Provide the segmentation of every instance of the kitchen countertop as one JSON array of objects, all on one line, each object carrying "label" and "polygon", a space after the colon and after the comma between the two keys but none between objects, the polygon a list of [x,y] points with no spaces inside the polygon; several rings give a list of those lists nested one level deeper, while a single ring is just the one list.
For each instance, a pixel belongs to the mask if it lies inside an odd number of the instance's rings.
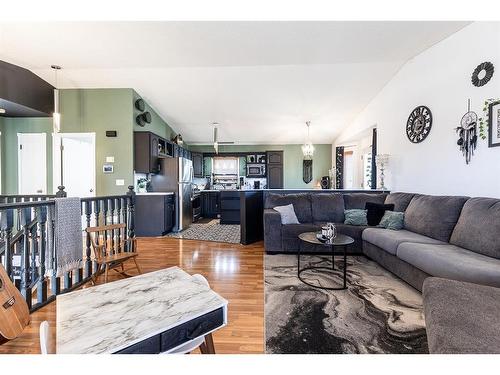
[{"label": "kitchen countertop", "polygon": [[57,353],[85,354],[90,353],[113,353],[193,319],[227,305],[227,301],[209,288],[178,267],[169,268],[80,290],[57,296]]},{"label": "kitchen countertop", "polygon": [[146,196],[149,195],[172,195],[175,193],[173,192],[148,192],[144,193],[140,192],[142,193],[136,193],[136,195]]}]

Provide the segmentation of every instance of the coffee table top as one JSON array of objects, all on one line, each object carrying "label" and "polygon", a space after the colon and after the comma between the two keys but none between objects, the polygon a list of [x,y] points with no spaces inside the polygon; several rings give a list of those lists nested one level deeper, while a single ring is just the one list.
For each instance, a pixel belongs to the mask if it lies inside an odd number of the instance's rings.
[{"label": "coffee table top", "polygon": [[354,243],[354,239],[352,237],[342,234],[338,234],[332,242],[323,242],[317,239],[316,234],[320,232],[304,232],[306,233],[301,233],[298,237],[303,241],[314,244],[318,245],[331,246],[345,246]]}]

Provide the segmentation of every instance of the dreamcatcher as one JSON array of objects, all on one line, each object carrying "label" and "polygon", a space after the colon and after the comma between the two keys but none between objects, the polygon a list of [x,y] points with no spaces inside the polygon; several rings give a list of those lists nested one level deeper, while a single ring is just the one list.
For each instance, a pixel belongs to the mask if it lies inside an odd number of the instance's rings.
[{"label": "dreamcatcher", "polygon": [[468,101],[468,111],[463,116],[460,122],[460,126],[455,129],[459,137],[457,144],[462,152],[465,158],[467,164],[469,164],[472,156],[477,145],[477,127],[478,117],[476,113],[470,110],[470,98]]}]

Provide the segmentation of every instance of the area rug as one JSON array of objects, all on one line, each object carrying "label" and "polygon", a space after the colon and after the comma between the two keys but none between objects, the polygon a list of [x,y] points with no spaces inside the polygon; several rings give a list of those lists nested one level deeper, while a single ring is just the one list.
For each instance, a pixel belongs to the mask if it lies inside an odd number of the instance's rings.
[{"label": "area rug", "polygon": [[[385,270],[376,263],[361,256],[348,257],[347,270],[347,290],[334,291],[323,290],[306,285],[297,278],[297,259],[295,255],[265,255],[265,329],[266,353],[428,353],[421,294],[403,281]],[[317,271],[307,271],[300,275],[313,285],[341,286],[342,281],[341,260],[335,263],[336,271],[329,276]],[[327,259],[319,256],[308,256],[303,259],[313,265],[328,265]]]},{"label": "area rug", "polygon": [[185,239],[189,239],[230,243],[240,243],[240,225],[221,225],[219,219],[214,219],[207,222],[193,223],[186,229],[177,233],[170,233],[166,236],[171,237]]}]

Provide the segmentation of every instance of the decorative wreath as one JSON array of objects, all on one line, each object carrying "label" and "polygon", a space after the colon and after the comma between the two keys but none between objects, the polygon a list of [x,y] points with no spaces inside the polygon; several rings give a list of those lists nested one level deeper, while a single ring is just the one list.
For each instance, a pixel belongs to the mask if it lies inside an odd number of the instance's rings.
[{"label": "decorative wreath", "polygon": [[[479,87],[483,86],[489,82],[489,81],[492,77],[494,73],[494,67],[492,63],[490,62],[483,62],[477,66],[472,75],[471,80],[474,86]],[[480,80],[479,75],[483,70],[485,73],[484,77]]]}]

